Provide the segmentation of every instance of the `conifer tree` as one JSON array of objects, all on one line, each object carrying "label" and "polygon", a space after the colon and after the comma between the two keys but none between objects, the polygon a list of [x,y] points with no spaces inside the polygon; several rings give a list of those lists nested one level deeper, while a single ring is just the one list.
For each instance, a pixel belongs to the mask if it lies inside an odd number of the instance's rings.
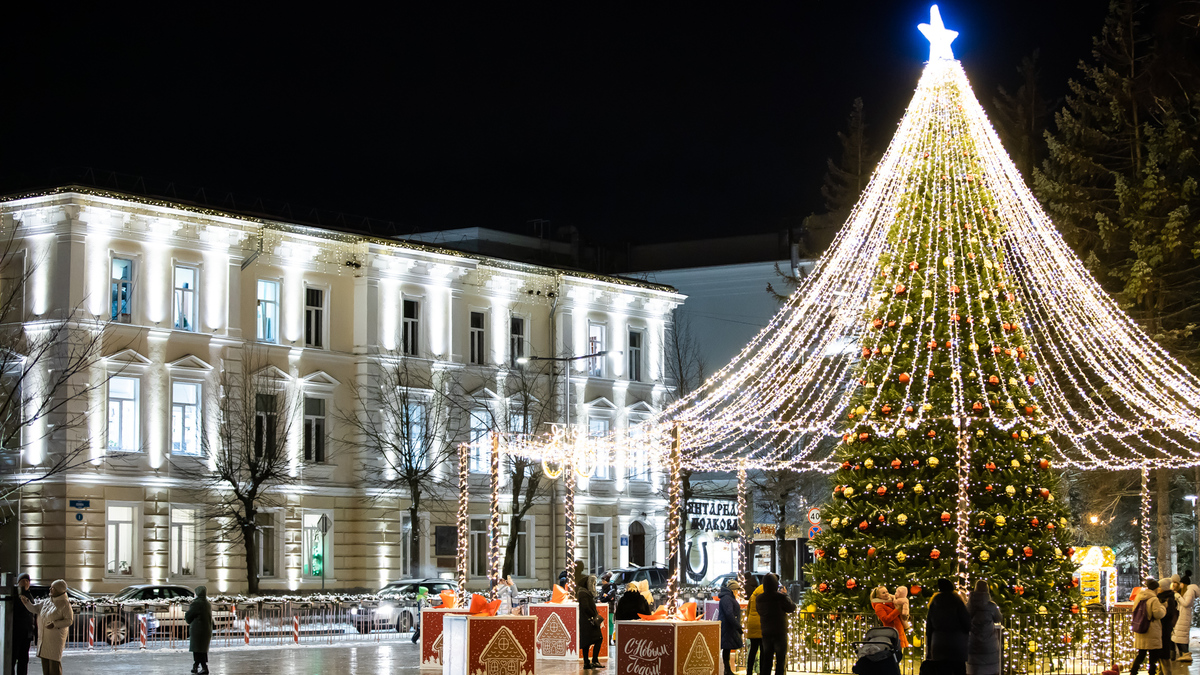
[{"label": "conifer tree", "polygon": [[1050,102],[1045,99],[1041,86],[1038,62],[1039,50],[1034,50],[1030,56],[1024,57],[1016,70],[1020,78],[1020,84],[1014,93],[1010,94],[1004,86],[998,87],[998,95],[994,100],[996,126],[1000,136],[1021,174],[1028,182],[1032,181],[1034,168],[1040,164],[1045,154],[1044,133],[1053,108]]}]

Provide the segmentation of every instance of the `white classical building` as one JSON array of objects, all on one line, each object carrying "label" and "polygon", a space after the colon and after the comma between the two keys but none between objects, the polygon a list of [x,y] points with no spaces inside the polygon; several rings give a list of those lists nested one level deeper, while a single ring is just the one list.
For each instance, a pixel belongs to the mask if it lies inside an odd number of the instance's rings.
[{"label": "white classical building", "polygon": [[[110,592],[134,583],[206,583],[219,593],[246,589],[245,554],[207,516],[206,498],[186,476],[209,463],[221,407],[219,377],[253,359],[300,402],[287,444],[292,480],[276,496],[276,506],[259,515],[257,542],[262,590],[375,588],[400,576],[452,574],[457,530],[454,493],[427,502],[420,512],[422,544],[415,560],[408,544],[408,495],[385,491],[370,479],[385,473],[376,449],[362,445],[348,419],[360,413],[354,388],[370,381],[383,355],[402,354],[448,383],[474,411],[450,417],[435,433],[446,440],[479,436],[487,426],[478,419],[507,416],[519,356],[562,357],[609,351],[611,357],[571,362],[570,422],[593,434],[617,431],[660,410],[672,387],[664,375],[662,352],[672,310],[685,298],[668,286],[522,263],[87,188],[69,186],[0,200],[0,224],[16,243],[6,262],[27,275],[22,300],[26,331],[70,318],[83,334],[101,334],[99,359],[82,380],[103,383],[71,404],[85,420],[61,430],[34,425],[24,431],[21,462],[5,480],[34,478],[71,448],[84,448],[83,461],[67,473],[26,486],[19,502],[19,566],[41,584],[60,577],[84,591]],[[632,454],[614,466],[600,466],[577,492],[577,556],[594,570],[664,560],[665,505],[661,475]],[[561,487],[542,497],[521,524],[514,574],[519,586],[547,588],[564,564]],[[472,582],[485,584],[480,552],[487,544],[487,458],[477,453],[471,464],[477,491],[468,523]],[[545,378],[547,422],[561,419],[563,380]],[[456,481],[457,465],[447,462],[438,475]]]}]

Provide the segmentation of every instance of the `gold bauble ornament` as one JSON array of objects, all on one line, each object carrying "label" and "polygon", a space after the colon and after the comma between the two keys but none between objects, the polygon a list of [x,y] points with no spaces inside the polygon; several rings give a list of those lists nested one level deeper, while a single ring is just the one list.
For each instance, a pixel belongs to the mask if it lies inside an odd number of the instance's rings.
[{"label": "gold bauble ornament", "polygon": [[896,521],[899,525],[904,526],[907,522],[907,515],[902,513],[896,517]]},{"label": "gold bauble ornament", "polygon": [[847,498],[852,497],[854,493],[854,489],[848,486],[843,490],[843,495]]},{"label": "gold bauble ornament", "polygon": [[902,563],[906,560],[907,556],[903,551],[898,551],[895,556],[897,561]]},{"label": "gold bauble ornament", "polygon": [[995,523],[997,527],[1004,527],[1006,524],[1006,520],[1005,516],[1001,515],[997,515],[995,519]]},{"label": "gold bauble ornament", "polygon": [[864,406],[860,405],[855,409],[855,413],[860,416],[866,413],[866,410]]},{"label": "gold bauble ornament", "polygon": [[1008,547],[1007,549],[1006,547],[1006,555],[1011,557],[1014,553],[1012,548]]},{"label": "gold bauble ornament", "polygon": [[908,435],[906,429],[902,428],[897,430],[896,434],[898,438],[904,438]]},{"label": "gold bauble ornament", "polygon": [[839,557],[844,558],[848,557],[848,549],[844,547],[840,547],[838,551],[838,555]]},{"label": "gold bauble ornament", "polygon": [[928,466],[935,469],[939,465],[940,461],[937,456],[931,456],[927,461]]},{"label": "gold bauble ornament", "polygon": [[990,559],[990,554],[985,549],[979,553],[980,560],[985,562]]},{"label": "gold bauble ornament", "polygon": [[924,489],[923,485],[918,483],[913,489],[914,493],[918,494],[918,495],[923,493]]},{"label": "gold bauble ornament", "polygon": [[[867,469],[873,469],[874,467],[874,463],[872,459],[869,458],[864,461],[863,466]],[[869,490],[869,485],[868,488]]]},{"label": "gold bauble ornament", "polygon": [[1020,467],[1021,466],[1019,460],[1015,459],[1014,458],[1011,462],[1011,467],[1015,469]]}]

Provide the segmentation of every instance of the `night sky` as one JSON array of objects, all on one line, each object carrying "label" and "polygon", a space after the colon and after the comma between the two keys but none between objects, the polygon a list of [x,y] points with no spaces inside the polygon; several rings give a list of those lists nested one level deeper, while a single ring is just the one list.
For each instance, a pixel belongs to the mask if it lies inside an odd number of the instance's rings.
[{"label": "night sky", "polygon": [[[633,243],[775,230],[821,209],[819,185],[854,97],[862,96],[874,141],[888,141],[919,77],[929,46],[915,26],[929,18],[927,1],[755,0],[719,3],[572,4],[399,2],[384,10],[337,3],[177,7],[162,3],[123,15],[104,2],[73,10],[52,2],[8,10],[0,64],[7,92],[0,113],[4,160],[0,169],[0,194],[54,182],[84,167],[146,177],[149,184],[199,185],[214,200],[228,191],[396,221],[407,228],[432,229],[472,226],[519,230],[532,218],[579,227],[590,239]],[[947,27],[961,32],[953,47],[988,110],[998,83],[1017,88],[1016,67],[1034,48],[1040,48],[1044,88],[1060,96],[1102,25],[1106,1],[958,0],[939,4]]]}]

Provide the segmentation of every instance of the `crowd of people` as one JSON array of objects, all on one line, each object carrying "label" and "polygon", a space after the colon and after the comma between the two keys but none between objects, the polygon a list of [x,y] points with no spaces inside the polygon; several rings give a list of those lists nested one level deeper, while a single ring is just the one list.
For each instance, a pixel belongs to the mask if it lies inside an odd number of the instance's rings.
[{"label": "crowd of people", "polygon": [[1137,675],[1142,665],[1147,664],[1148,675],[1172,675],[1185,673],[1192,660],[1189,647],[1193,603],[1200,594],[1200,587],[1192,583],[1190,570],[1183,574],[1161,579],[1146,579],[1141,587],[1135,589],[1133,596],[1134,605],[1131,620],[1134,643],[1137,653],[1130,667],[1130,675]]}]

